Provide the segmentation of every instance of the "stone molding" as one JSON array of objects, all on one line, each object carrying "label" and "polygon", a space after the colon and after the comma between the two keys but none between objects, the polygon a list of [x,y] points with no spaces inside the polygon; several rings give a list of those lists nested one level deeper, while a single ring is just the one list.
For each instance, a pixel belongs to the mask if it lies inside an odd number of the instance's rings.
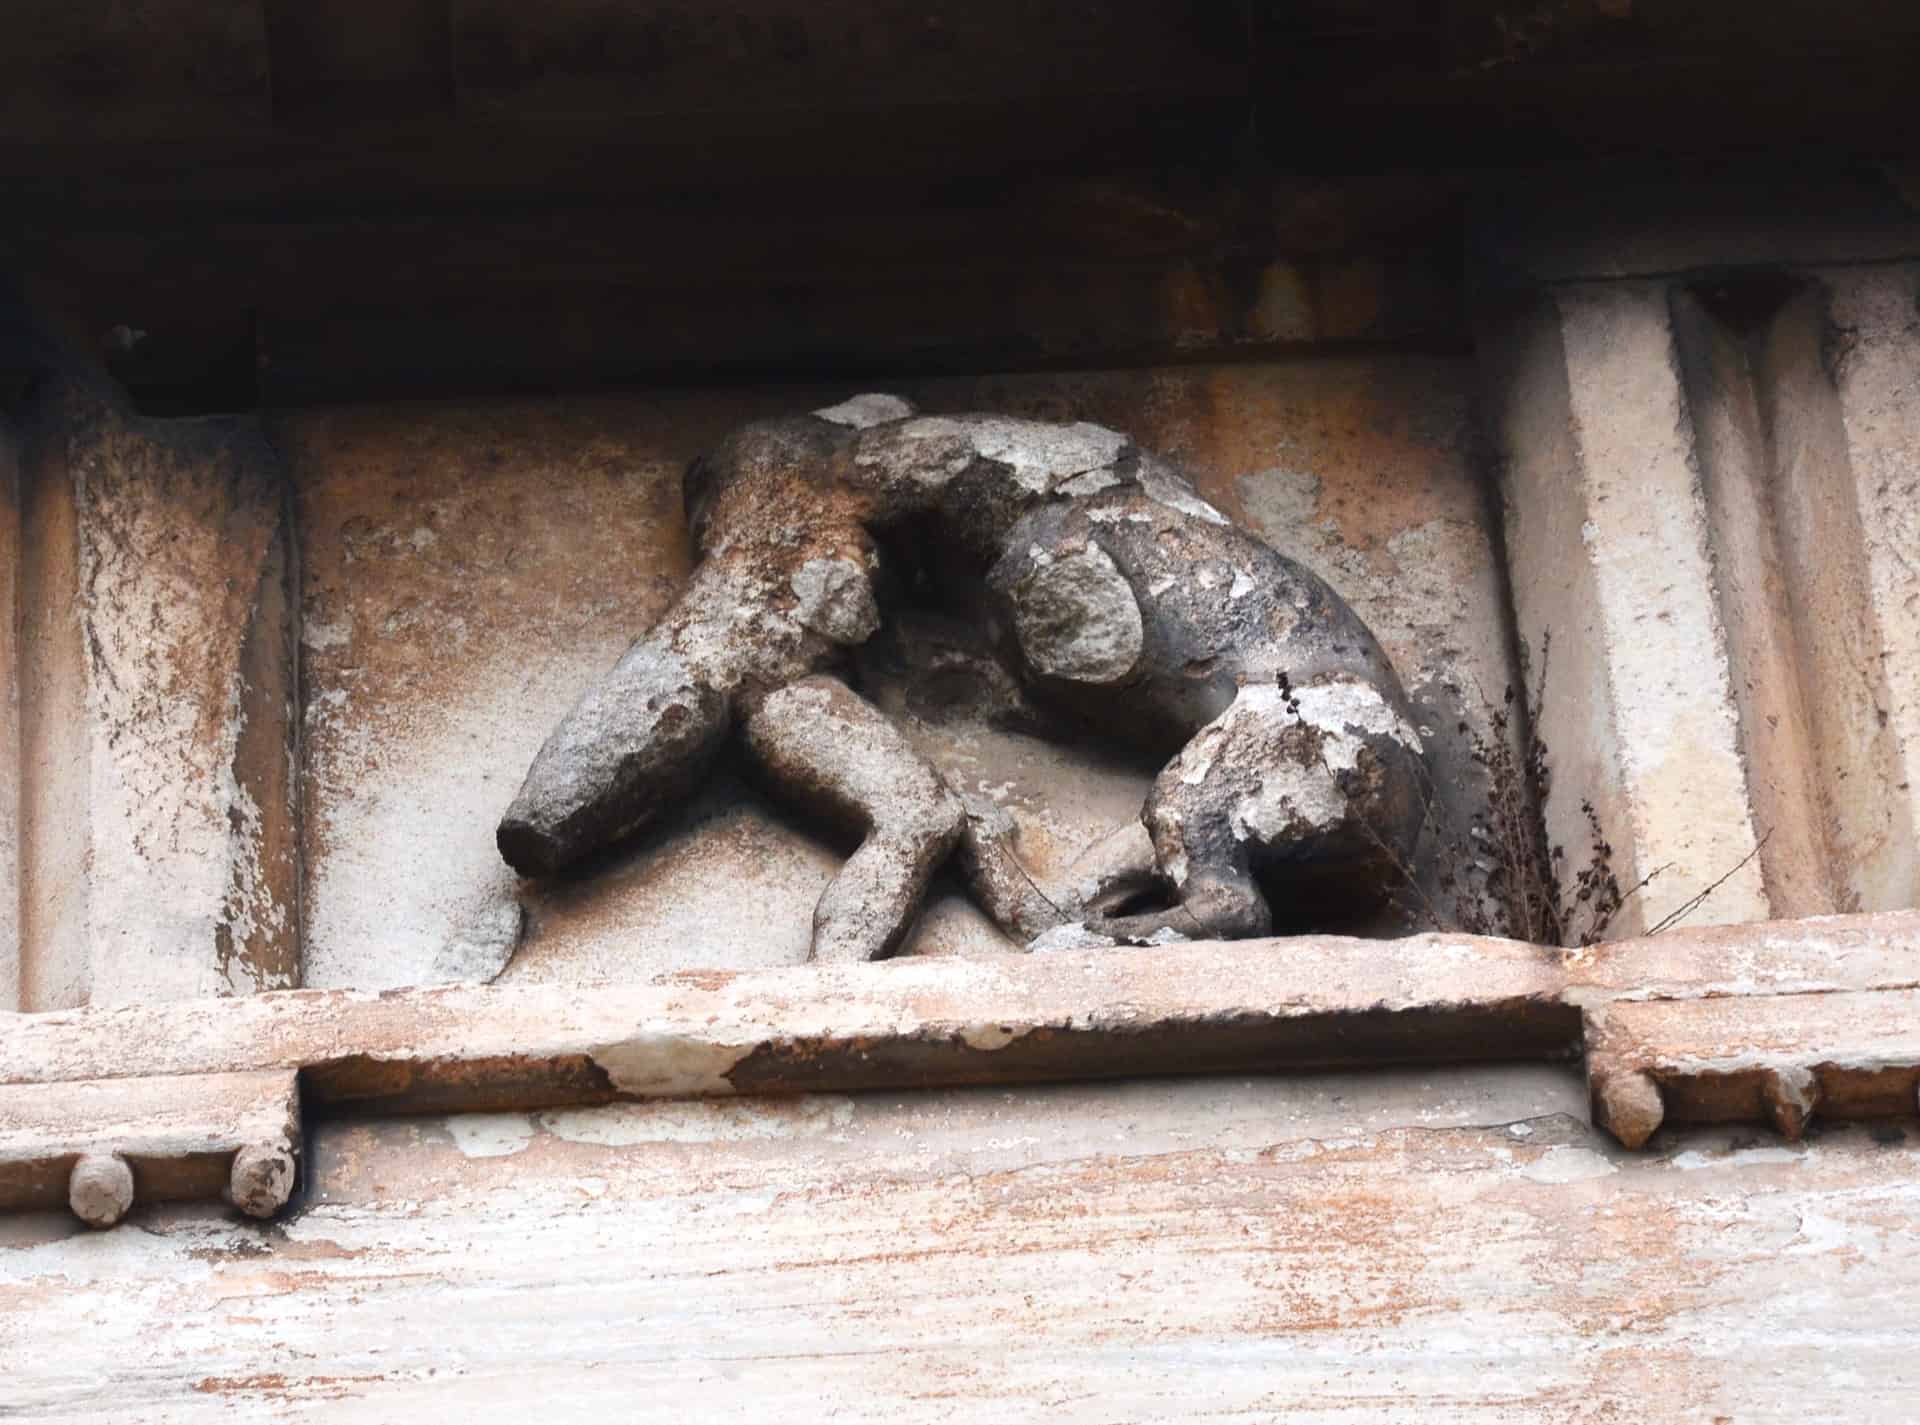
[{"label": "stone molding", "polygon": [[934,958],[747,972],[691,971],[632,986],[443,986],[378,993],[298,991],[0,1017],[0,1207],[42,1205],[80,1161],[118,1154],[161,1196],[229,1197],[262,1216],[287,1200],[298,1143],[296,1109],[385,1113],[503,1111],[641,1099],[937,1087],[1209,1072],[1294,1070],[1584,1056],[1599,1122],[1632,1148],[1665,1124],[1760,1120],[1796,1137],[1815,1113],[1842,1119],[1912,1112],[1920,1082],[1920,911],[1684,930],[1575,950],[1445,934],[1382,942],[1326,936],[974,959]]},{"label": "stone molding", "polygon": [[1521,645],[1537,655],[1550,646],[1536,733],[1553,752],[1556,796],[1546,809],[1549,841],[1575,853],[1587,839],[1581,800],[1591,803],[1623,884],[1640,886],[1616,930],[1649,931],[1683,914],[1691,923],[1898,910],[1915,903],[1917,818],[1912,776],[1920,726],[1911,513],[1916,432],[1910,389],[1920,329],[1914,314],[1920,267],[1749,268],[1694,280],[1609,280],[1547,284],[1482,311],[1483,359],[1501,482],[1514,616]]}]

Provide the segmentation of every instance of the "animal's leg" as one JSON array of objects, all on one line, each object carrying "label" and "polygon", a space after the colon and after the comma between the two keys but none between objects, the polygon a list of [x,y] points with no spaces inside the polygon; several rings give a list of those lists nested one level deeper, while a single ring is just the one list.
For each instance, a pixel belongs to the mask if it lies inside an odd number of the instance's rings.
[{"label": "animal's leg", "polygon": [[1194,789],[1180,784],[1169,789],[1165,773],[1148,802],[1144,816],[1162,869],[1179,900],[1168,909],[1123,916],[1089,917],[1086,928],[1124,942],[1140,942],[1172,934],[1190,939],[1232,939],[1256,937],[1270,933],[1272,922],[1271,911],[1253,876],[1248,847],[1234,836],[1229,816],[1192,794]]},{"label": "animal's leg", "polygon": [[[1285,867],[1296,885],[1315,887],[1309,894],[1342,895],[1341,879],[1377,876],[1409,854],[1422,812],[1418,789],[1419,739],[1396,707],[1373,685],[1351,680],[1333,680],[1294,688],[1272,684],[1247,684],[1227,710],[1197,733],[1157,780],[1144,814],[1162,873],[1172,885],[1193,928],[1208,936],[1229,938],[1269,934],[1273,917],[1251,874],[1254,866]],[[1123,917],[1092,928],[1134,939],[1164,927],[1193,933],[1178,916]]]},{"label": "animal's leg", "polygon": [[1259,787],[1262,777],[1286,766],[1304,772],[1290,757],[1312,757],[1312,748],[1286,746],[1288,713],[1268,710],[1262,701],[1243,697],[1200,730],[1158,777],[1142,812],[1161,874],[1179,902],[1168,910],[1088,921],[1089,929],[1123,940],[1141,940],[1171,931],[1193,938],[1245,938],[1269,933],[1272,923],[1271,911],[1253,876],[1252,854],[1263,843],[1251,833],[1245,814],[1247,795]]},{"label": "animal's leg", "polygon": [[885,716],[836,679],[815,675],[769,694],[745,723],[745,746],[779,789],[800,804],[864,827],[863,843],[821,895],[813,916],[812,959],[845,962],[879,959],[894,950],[912,923],[931,877],[962,835],[966,812],[938,775]]}]

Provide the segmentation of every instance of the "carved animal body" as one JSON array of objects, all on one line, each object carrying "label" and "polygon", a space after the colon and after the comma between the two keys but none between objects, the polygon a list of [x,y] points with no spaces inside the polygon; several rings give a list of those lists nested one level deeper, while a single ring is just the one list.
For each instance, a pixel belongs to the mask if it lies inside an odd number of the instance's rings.
[{"label": "carved animal body", "polygon": [[[859,827],[865,839],[821,897],[814,916],[813,958],[856,961],[889,954],[911,925],[931,876],[956,849],[973,892],[990,915],[1020,939],[1104,936],[1108,942],[1262,935],[1273,923],[1262,882],[1311,898],[1342,881],[1377,884],[1383,867],[1407,859],[1422,816],[1420,746],[1401,686],[1372,634],[1324,582],[1231,523],[1164,462],[1111,429],[984,416],[918,416],[898,397],[866,395],[808,416],[744,426],[689,470],[686,497],[699,562],[680,598],[553,730],[497,831],[502,856],[523,875],[549,874],[681,803],[734,732],[779,793]],[[1020,866],[1002,817],[965,805],[892,723],[847,683],[852,652],[880,628],[900,575],[892,552],[908,545],[935,550],[934,578],[977,588],[1009,668],[1034,702],[1091,731],[1127,738],[1168,758],[1143,808],[1142,826],[1082,892],[1042,895]],[[1110,913],[1148,870],[1170,904],[1130,915]]]}]

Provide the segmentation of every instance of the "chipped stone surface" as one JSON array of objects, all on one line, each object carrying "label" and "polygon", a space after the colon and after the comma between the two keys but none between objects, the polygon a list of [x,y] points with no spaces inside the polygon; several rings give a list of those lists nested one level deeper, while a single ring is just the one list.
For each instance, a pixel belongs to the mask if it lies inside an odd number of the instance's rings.
[{"label": "chipped stone surface", "polygon": [[436,956],[424,983],[468,982],[489,984],[505,970],[520,942],[525,914],[517,900],[502,897],[477,907],[457,928]]},{"label": "chipped stone surface", "polygon": [[796,598],[795,617],[801,624],[837,644],[858,645],[879,629],[880,615],[864,570],[844,559],[816,559],[805,562],[789,582]]},{"label": "chipped stone surface", "polygon": [[823,420],[860,429],[904,418],[913,414],[912,405],[900,396],[884,393],[865,393],[817,410],[812,413]]},{"label": "chipped stone surface", "polygon": [[744,1035],[738,1043],[714,1042],[711,1037],[670,1028],[652,1029],[645,1025],[616,1042],[597,1045],[590,1054],[593,1062],[616,1092],[637,1097],[691,1097],[724,1096],[735,1091],[729,1075],[753,1049]]},{"label": "chipped stone surface", "polygon": [[1070,921],[1051,928],[1029,942],[1027,948],[1030,953],[1041,954],[1059,951],[1112,948],[1120,943],[1115,937],[1092,928],[1084,921]]},{"label": "chipped stone surface", "polygon": [[202,1208],[135,1209],[136,1230],[82,1236],[60,1216],[0,1225],[0,1351],[10,1406],[39,1420],[125,1419],[131,1405],[182,1425],[267,1413],[364,1422],[458,1414],[477,1421],[615,1416],[640,1398],[660,1412],[729,1422],[833,1412],[852,1421],[997,1422],[1035,1402],[1064,1422],[1286,1418],[1357,1425],[1401,1416],[1457,1424],[1613,1417],[1652,1422],[1904,1421],[1920,1379],[1920,1334],[1894,1303],[1920,1293],[1920,1139],[1841,1127],[1791,1151],[1697,1130],[1639,1158],[1580,1125],[1578,1083],[1547,1070],[1485,1068],[1454,1073],[1167,1082],[627,1106],[522,1117],[512,1154],[463,1154],[460,1118],[323,1124],[304,1207],[269,1233]]},{"label": "chipped stone surface", "polygon": [[971,414],[953,417],[929,416],[920,421],[915,438],[935,438],[957,432],[980,457],[1008,466],[1017,485],[1033,493],[1054,492],[1079,477],[1110,467],[1129,443],[1126,434],[1084,421],[1038,427],[1030,421],[993,414]]},{"label": "chipped stone surface", "polygon": [[1080,553],[1039,565],[1016,587],[1013,601],[1016,636],[1033,669],[1042,676],[1109,684],[1121,682],[1136,667],[1144,642],[1141,612],[1132,589],[1106,552],[1094,545]]}]

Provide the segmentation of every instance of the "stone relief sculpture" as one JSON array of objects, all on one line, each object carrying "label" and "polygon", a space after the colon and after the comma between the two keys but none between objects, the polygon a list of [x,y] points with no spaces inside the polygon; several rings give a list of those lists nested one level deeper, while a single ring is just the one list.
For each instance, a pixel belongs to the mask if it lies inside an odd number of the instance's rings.
[{"label": "stone relief sculpture", "polygon": [[[1410,856],[1423,814],[1420,744],[1398,679],[1371,633],[1324,581],[1228,521],[1165,462],[1112,429],[983,415],[920,416],[901,398],[869,394],[805,416],[744,426],[688,469],[685,494],[698,565],[674,605],[554,728],[496,832],[501,855],[524,876],[550,875],[679,805],[734,736],[779,796],[860,830],[865,838],[818,900],[812,958],[856,962],[890,954],[911,926],[933,874],[953,854],[983,909],[1011,935],[1040,947],[1259,936],[1274,924],[1267,892],[1299,899],[1369,893]],[[1091,872],[1072,891],[1043,894],[1021,865],[1008,822],[995,808],[968,804],[852,682],[854,655],[914,593],[926,589],[988,632],[1017,693],[1070,733],[1119,740],[1165,761],[1135,828],[1123,828],[1091,856]],[[1160,905],[1140,906],[1142,887],[1158,888]]]}]

